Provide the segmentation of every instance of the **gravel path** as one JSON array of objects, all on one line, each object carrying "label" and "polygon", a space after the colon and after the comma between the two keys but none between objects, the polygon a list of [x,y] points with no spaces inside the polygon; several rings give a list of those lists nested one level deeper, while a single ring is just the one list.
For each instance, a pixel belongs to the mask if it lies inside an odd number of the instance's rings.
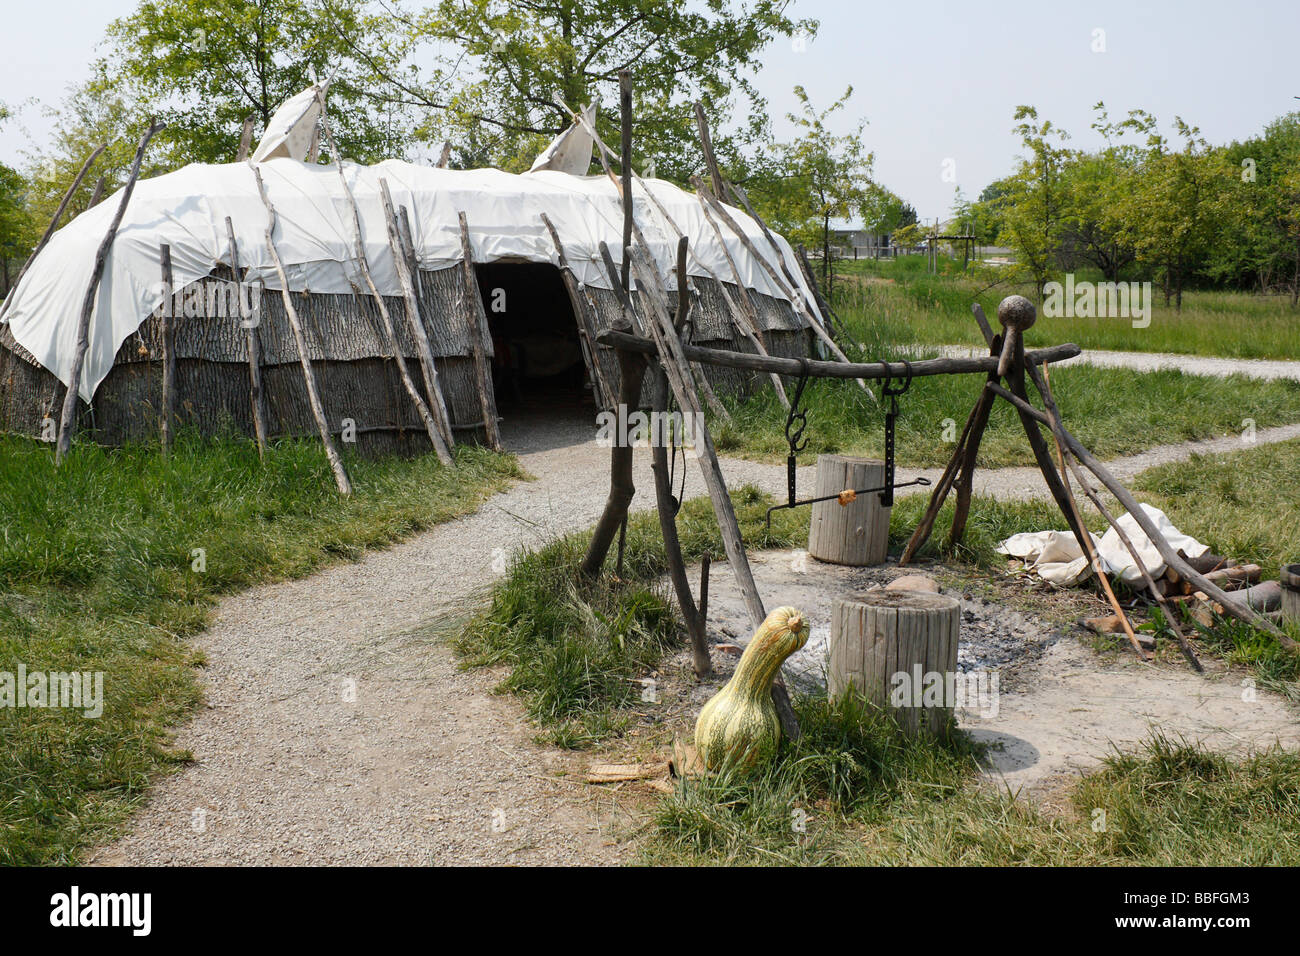
[{"label": "gravel path", "polygon": [[[335,565],[305,579],[261,586],[222,600],[212,626],[196,640],[209,661],[202,678],[208,707],[178,731],[176,744],[194,753],[194,764],[159,781],[122,838],[92,855],[91,862],[106,864],[546,864],[618,862],[616,810],[576,782],[576,758],[538,746],[516,701],[491,694],[493,674],[457,671],[452,653],[430,635],[429,624],[456,613],[503,568],[508,553],[595,523],[608,489],[608,451],[593,444],[589,421],[513,421],[504,438],[536,481],[522,482],[487,501],[478,512],[351,563]],[[1027,468],[978,473],[977,492],[1020,498],[1046,494],[1039,474]],[[1158,449],[1119,462],[1115,471],[1125,477],[1151,464],[1241,444],[1237,438]],[[748,482],[783,496],[784,468],[768,464],[724,459],[729,485]],[[637,507],[649,508],[653,499],[648,453],[637,453]],[[1300,435],[1300,426],[1258,432],[1260,443]],[[697,468],[688,471],[687,496],[705,491]]]},{"label": "gravel path", "polygon": [[[1237,373],[1260,379],[1300,379],[1300,361],[1276,360],[1237,359],[1154,352],[1117,351],[1089,349],[1076,358],[1067,361],[1089,364],[1102,367],[1120,367],[1143,371],[1153,371],[1166,368],[1174,368],[1189,374],[1224,377]],[[937,346],[942,355],[950,357],[982,357],[987,355],[987,350],[960,345]]]}]

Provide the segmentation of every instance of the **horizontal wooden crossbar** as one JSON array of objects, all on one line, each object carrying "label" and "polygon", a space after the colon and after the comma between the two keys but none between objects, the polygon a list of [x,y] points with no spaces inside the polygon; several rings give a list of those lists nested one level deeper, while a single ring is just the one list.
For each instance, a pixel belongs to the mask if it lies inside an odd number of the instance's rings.
[{"label": "horizontal wooden crossbar", "polygon": [[[778,357],[709,348],[681,343],[684,354],[691,362],[796,376],[806,373],[809,377],[851,379],[901,379],[909,374],[908,364],[900,362],[848,363]],[[986,374],[997,371],[998,358],[990,356],[928,359],[910,363],[910,375],[916,377],[950,374]],[[656,355],[656,345],[652,339],[607,328],[596,337],[601,345],[621,350]],[[1080,346],[1068,343],[1026,353],[1026,358],[1037,364],[1063,361],[1081,355]]]}]

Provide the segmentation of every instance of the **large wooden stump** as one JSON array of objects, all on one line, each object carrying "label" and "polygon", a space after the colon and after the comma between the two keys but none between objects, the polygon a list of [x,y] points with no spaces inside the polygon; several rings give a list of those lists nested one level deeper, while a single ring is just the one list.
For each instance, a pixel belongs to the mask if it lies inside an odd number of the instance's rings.
[{"label": "large wooden stump", "polygon": [[903,730],[913,735],[923,728],[938,736],[946,733],[953,715],[953,700],[947,691],[956,672],[960,621],[960,602],[953,598],[928,592],[879,590],[834,600],[829,648],[828,692],[836,698],[852,687],[875,704],[893,712]]},{"label": "large wooden stump", "polygon": [[1282,593],[1281,602],[1281,609],[1283,618],[1300,624],[1300,563],[1283,566],[1279,575]]},{"label": "large wooden stump", "polygon": [[[890,509],[882,506],[878,492],[869,492],[845,504],[833,499],[812,505],[808,551],[814,558],[831,563],[854,566],[878,565],[884,562],[887,555]],[[824,454],[818,456],[815,497],[836,495],[847,490],[877,488],[885,483],[885,467],[883,461]]]}]

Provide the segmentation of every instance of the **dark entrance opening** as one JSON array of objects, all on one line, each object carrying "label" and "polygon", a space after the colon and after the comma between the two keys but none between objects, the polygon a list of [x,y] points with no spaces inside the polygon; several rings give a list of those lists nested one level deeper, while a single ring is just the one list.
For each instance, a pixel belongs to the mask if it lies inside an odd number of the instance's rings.
[{"label": "dark entrance opening", "polygon": [[526,412],[544,409],[551,413],[581,409],[589,411],[595,406],[572,306],[559,270],[549,263],[494,262],[474,266],[494,345],[493,377],[498,407],[504,411]]}]

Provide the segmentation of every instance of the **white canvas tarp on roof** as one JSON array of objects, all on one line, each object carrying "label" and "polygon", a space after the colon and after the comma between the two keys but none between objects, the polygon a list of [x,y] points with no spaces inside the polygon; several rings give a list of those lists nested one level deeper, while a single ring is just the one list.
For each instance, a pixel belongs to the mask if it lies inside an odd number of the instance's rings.
[{"label": "white canvas tarp on roof", "polygon": [[[458,212],[466,212],[476,263],[510,258],[555,263],[555,247],[540,217],[544,211],[556,226],[570,264],[581,283],[609,289],[598,246],[605,240],[616,262],[621,262],[622,211],[617,191],[607,177],[580,177],[552,171],[515,175],[491,169],[459,171],[388,161],[374,166],[343,166],[360,212],[366,255],[375,281],[383,295],[401,295],[380,198],[379,178],[386,178],[396,205],[408,207],[417,255],[423,269],[437,269],[461,260]],[[108,256],[91,321],[90,343],[78,392],[88,401],[111,369],[117,349],[163,301],[159,245],[170,245],[176,289],[208,275],[217,264],[230,264],[225,219],[232,218],[241,266],[251,281],[279,290],[265,240],[268,218],[248,164],[196,165],[138,183]],[[336,168],[277,158],[258,164],[279,219],[274,239],[293,291],[349,294],[357,280],[351,213]],[[95,254],[119,203],[116,193],[57,231],[12,294],[4,318],[17,342],[67,385],[71,376],[78,321]],[[725,281],[732,281],[732,270],[696,196],[665,182],[649,179],[646,184],[689,240],[694,254]],[[635,215],[668,288],[673,290],[676,235],[638,185],[634,191]],[[786,298],[740,240],[723,226],[726,247],[748,287],[776,298]],[[756,222],[740,210],[730,209],[752,244],[780,272],[780,265]],[[807,294],[799,264],[786,240],[776,237],[787,268]],[[692,258],[687,272],[700,278],[709,274]]]}]

